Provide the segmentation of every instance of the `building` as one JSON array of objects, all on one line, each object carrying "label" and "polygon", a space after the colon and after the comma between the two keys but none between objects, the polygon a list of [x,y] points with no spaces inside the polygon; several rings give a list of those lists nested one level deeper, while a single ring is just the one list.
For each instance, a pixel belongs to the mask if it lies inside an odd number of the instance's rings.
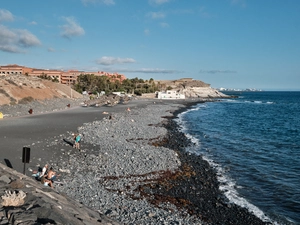
[{"label": "building", "polygon": [[0,74],[1,76],[5,75],[4,76],[12,74],[23,74],[23,68],[17,65],[9,65],[5,66],[0,66]]},{"label": "building", "polygon": [[185,99],[185,95],[180,93],[181,92],[173,90],[169,90],[165,92],[157,92],[157,98],[160,99]]},{"label": "building", "polygon": [[53,79],[57,79],[59,83],[70,85],[71,84],[75,84],[79,75],[82,75],[93,74],[96,76],[105,76],[109,77],[114,81],[118,80],[121,82],[126,79],[125,75],[116,73],[112,73],[101,71],[93,72],[89,72],[74,70],[65,71],[61,70],[52,70],[40,69],[25,67],[14,64],[12,65],[0,66],[0,76],[3,76],[17,74],[21,74],[31,76],[45,76],[50,77]]}]

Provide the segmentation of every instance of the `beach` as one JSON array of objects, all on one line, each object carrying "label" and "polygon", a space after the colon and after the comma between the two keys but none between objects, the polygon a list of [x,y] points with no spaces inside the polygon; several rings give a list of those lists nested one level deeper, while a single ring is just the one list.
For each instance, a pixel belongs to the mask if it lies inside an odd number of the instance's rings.
[{"label": "beach", "polygon": [[[6,122],[15,123],[19,130],[16,136],[24,134],[24,138],[5,138],[8,152],[10,144],[16,148],[25,144],[34,150],[28,169],[33,170],[46,163],[50,164],[60,175],[59,180],[62,184],[55,184],[55,190],[72,198],[122,224],[267,224],[256,217],[245,209],[230,203],[219,189],[216,173],[202,157],[184,151],[192,142],[179,130],[173,118],[193,105],[202,101],[202,99],[186,100],[170,100],[160,101],[145,99],[131,100],[127,105],[119,105],[112,107],[102,107],[86,108],[77,106],[73,108],[57,111],[1,121],[1,126],[5,127]],[[77,131],[83,135],[80,151],[72,147],[72,133]],[[13,158],[5,151],[6,157],[17,170],[21,170],[22,166],[16,166],[18,158]],[[35,131],[25,133],[28,127]],[[3,139],[3,128],[0,135]]]}]

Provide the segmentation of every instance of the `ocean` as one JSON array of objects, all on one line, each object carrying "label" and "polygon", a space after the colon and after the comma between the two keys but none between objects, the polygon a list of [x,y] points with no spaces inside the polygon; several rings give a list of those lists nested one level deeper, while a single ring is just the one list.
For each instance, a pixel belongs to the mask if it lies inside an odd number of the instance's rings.
[{"label": "ocean", "polygon": [[229,93],[223,93],[237,96],[237,98],[229,99],[222,99],[216,102],[207,102],[196,105],[187,111],[180,114],[177,120],[183,132],[196,144],[187,150],[201,156],[202,155],[217,171],[221,188],[230,201],[246,208],[262,219],[277,224],[285,224],[290,225],[300,224],[300,92],[237,92]]}]

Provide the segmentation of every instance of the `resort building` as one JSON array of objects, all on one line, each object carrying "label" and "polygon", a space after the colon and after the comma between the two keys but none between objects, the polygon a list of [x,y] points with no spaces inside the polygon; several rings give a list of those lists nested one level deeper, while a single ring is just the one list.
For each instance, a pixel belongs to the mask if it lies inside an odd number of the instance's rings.
[{"label": "resort building", "polygon": [[53,79],[57,79],[59,83],[70,85],[71,84],[75,84],[79,75],[82,75],[93,74],[96,76],[105,76],[110,77],[113,81],[118,80],[121,82],[127,78],[122,74],[105,72],[104,71],[90,72],[89,72],[74,70],[65,71],[61,70],[52,70],[40,69],[25,67],[14,64],[12,65],[0,66],[0,76],[13,75],[22,74],[20,75],[37,76],[45,76],[50,77]]},{"label": "resort building", "polygon": [[160,99],[185,99],[185,95],[180,93],[180,91],[169,90],[165,92],[157,92],[157,98]]},{"label": "resort building", "polygon": [[11,74],[23,74],[23,68],[19,66],[15,65],[8,65],[6,66],[0,66],[0,75],[3,76],[3,75],[5,76]]}]

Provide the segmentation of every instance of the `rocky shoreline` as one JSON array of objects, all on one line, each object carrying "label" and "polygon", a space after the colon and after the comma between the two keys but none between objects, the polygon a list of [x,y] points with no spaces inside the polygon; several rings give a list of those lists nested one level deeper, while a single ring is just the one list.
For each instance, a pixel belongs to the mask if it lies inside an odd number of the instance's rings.
[{"label": "rocky shoreline", "polygon": [[184,134],[179,131],[178,126],[173,119],[180,113],[195,104],[200,102],[200,99],[192,101],[162,101],[158,102],[150,101],[148,106],[108,116],[101,120],[84,124],[77,129],[84,136],[80,151],[73,149],[68,143],[72,141],[71,130],[45,141],[50,148],[55,150],[52,158],[47,161],[61,174],[60,181],[64,185],[56,184],[54,189],[79,202],[121,224],[236,224],[271,224],[262,221],[245,209],[230,203],[219,189],[216,173],[202,157],[184,151],[191,143]]}]

